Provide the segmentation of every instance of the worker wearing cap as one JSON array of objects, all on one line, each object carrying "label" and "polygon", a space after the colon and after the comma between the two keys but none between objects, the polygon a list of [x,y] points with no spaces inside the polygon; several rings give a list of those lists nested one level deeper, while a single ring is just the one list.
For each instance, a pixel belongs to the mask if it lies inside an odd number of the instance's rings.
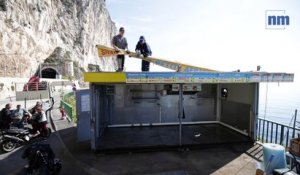
[{"label": "worker wearing cap", "polygon": [[[151,51],[150,47],[146,41],[144,36],[140,36],[139,40],[136,46],[136,49],[135,50],[137,54],[142,54],[143,57],[147,57],[152,55],[152,51]],[[145,71],[149,71],[150,63],[148,61],[142,60],[142,69],[143,73]]]},{"label": "worker wearing cap", "polygon": [[[121,27],[119,30],[119,34],[113,37],[112,41],[112,45],[116,51],[120,51],[120,49],[122,49],[128,51],[128,44],[126,38],[125,39],[124,34],[125,32],[124,27]],[[117,71],[120,72],[118,71],[123,71],[124,67],[125,58],[124,54],[120,55],[117,55],[117,59],[118,67]]]}]

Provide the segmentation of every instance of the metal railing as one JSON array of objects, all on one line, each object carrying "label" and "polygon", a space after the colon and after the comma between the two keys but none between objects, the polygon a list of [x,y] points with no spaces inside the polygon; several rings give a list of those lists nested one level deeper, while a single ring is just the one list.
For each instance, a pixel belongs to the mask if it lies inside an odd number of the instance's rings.
[{"label": "metal railing", "polygon": [[296,109],[295,113],[293,126],[290,126],[272,121],[261,118],[258,118],[257,127],[257,140],[263,143],[274,143],[282,145],[286,147],[289,147],[290,143],[290,139],[295,137],[297,133],[300,133],[300,129],[296,127],[297,110]]},{"label": "metal railing", "polygon": [[47,90],[48,84],[47,82],[31,82],[33,83],[28,83],[24,84],[23,89],[23,91],[34,91],[43,90]]},{"label": "metal railing", "polygon": [[41,81],[43,82],[27,82],[29,83],[21,82],[15,83],[14,86],[15,90],[19,92],[26,91],[34,91],[47,90],[49,85],[46,81]]},{"label": "metal railing", "polygon": [[73,121],[74,121],[73,116],[72,106],[65,102],[66,101],[61,100],[61,102],[60,106],[63,107],[68,117]]},{"label": "metal railing", "polygon": [[74,122],[77,120],[73,117],[77,117],[74,115],[77,114],[72,111],[74,110],[72,106],[66,102],[66,99],[73,95],[73,92],[71,92],[66,94],[65,94],[62,99],[61,102],[60,106],[63,107],[68,117]]}]

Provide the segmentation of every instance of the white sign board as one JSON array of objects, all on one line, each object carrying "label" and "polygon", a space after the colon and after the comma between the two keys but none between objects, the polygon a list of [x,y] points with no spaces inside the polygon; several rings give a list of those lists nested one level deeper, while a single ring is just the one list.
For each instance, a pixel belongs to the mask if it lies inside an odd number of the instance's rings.
[{"label": "white sign board", "polygon": [[82,95],[81,98],[81,112],[86,112],[90,111],[90,98],[89,94],[85,95]]}]

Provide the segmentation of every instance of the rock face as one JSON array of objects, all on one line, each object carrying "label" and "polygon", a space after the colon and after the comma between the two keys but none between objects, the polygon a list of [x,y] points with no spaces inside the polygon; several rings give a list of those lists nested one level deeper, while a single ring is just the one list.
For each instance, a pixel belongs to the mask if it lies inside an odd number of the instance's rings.
[{"label": "rock face", "polygon": [[81,67],[87,69],[88,64],[98,64],[101,70],[109,71],[114,70],[116,65],[115,60],[111,59],[99,59],[96,52],[95,44],[101,44],[110,45],[111,38],[116,32],[116,28],[110,17],[105,5],[105,0],[14,0],[0,0],[0,76],[14,76],[19,77],[30,76],[36,71],[39,62],[43,62],[57,47],[61,48],[70,53],[72,60],[78,62]]}]

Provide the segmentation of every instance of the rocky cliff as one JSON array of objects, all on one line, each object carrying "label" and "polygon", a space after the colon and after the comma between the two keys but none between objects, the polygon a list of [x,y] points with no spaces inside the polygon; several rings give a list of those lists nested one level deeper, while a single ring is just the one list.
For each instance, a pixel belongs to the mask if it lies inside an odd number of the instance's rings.
[{"label": "rocky cliff", "polygon": [[114,70],[115,62],[113,59],[98,59],[95,44],[102,44],[109,45],[112,37],[116,32],[116,28],[110,17],[105,5],[105,0],[0,0],[0,76],[29,76],[35,72],[38,66],[39,62],[43,62],[46,58],[50,56],[56,48],[61,48],[70,55],[71,59],[80,64],[78,65],[86,69],[89,64],[98,64],[101,70]]}]

